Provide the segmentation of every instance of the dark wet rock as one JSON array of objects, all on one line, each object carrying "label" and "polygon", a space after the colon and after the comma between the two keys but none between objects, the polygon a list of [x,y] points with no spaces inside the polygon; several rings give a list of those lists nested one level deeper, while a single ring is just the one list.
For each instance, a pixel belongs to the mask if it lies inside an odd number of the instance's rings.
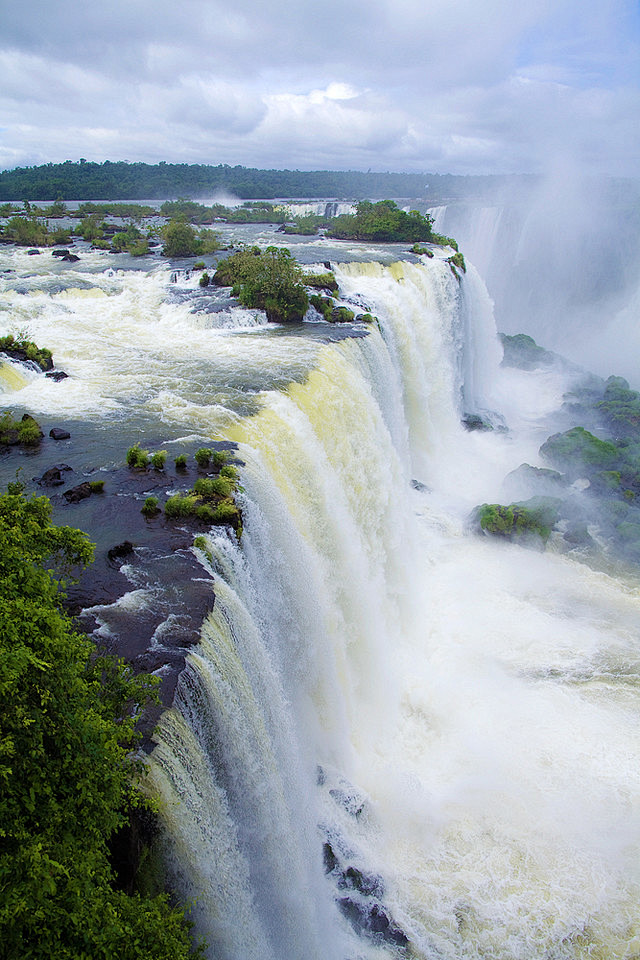
[{"label": "dark wet rock", "polygon": [[338,900],[338,904],[343,914],[358,932],[372,935],[377,938],[399,947],[407,947],[409,943],[408,937],[392,920],[387,911],[377,902],[372,903],[357,901],[346,896]]},{"label": "dark wet rock", "polygon": [[134,544],[130,541],[126,540],[121,543],[116,545],[108,550],[107,555],[109,561],[114,562],[127,558],[131,558],[134,553]]},{"label": "dark wet rock", "polygon": [[422,482],[416,479],[412,479],[411,484],[412,488],[420,492],[430,492],[430,488]]},{"label": "dark wet rock", "polygon": [[52,256],[60,258],[70,255],[70,251],[66,248],[62,249],[58,248],[52,251]]},{"label": "dark wet rock", "polygon": [[353,792],[340,788],[333,788],[329,790],[330,796],[352,816],[358,818],[362,813],[365,807],[365,799]]},{"label": "dark wet rock", "polygon": [[70,433],[62,428],[55,427],[51,429],[49,433],[49,437],[57,441],[59,440],[70,439]]},{"label": "dark wet rock", "polygon": [[61,261],[66,262],[76,262],[80,260],[80,258],[78,255],[68,252],[60,258]]},{"label": "dark wet rock", "polygon": [[63,473],[72,472],[72,468],[65,464],[60,464],[47,469],[40,478],[33,478],[40,486],[50,487],[62,485],[66,482],[66,478],[63,477]]},{"label": "dark wet rock", "polygon": [[45,374],[45,376],[56,381],[60,381],[69,377],[64,371],[50,371]]},{"label": "dark wet rock", "polygon": [[559,359],[557,355],[539,346],[531,336],[523,334],[518,334],[511,336],[500,333],[500,337],[504,351],[502,363],[505,366],[515,367],[524,370],[532,370],[553,364]]},{"label": "dark wet rock", "polygon": [[86,481],[68,490],[63,493],[63,496],[68,503],[77,503],[91,496],[92,492],[91,484],[87,481]]},{"label": "dark wet rock", "polygon": [[493,431],[493,427],[492,424],[477,414],[472,414],[468,413],[463,415],[461,423],[469,431]]},{"label": "dark wet rock", "polygon": [[40,255],[41,251],[37,249],[29,249],[26,253],[30,256]]},{"label": "dark wet rock", "polygon": [[325,873],[329,874],[335,871],[339,866],[339,861],[335,854],[331,845],[328,841],[323,844],[323,862]]},{"label": "dark wet rock", "polygon": [[343,873],[341,879],[340,886],[351,888],[356,890],[364,896],[374,896],[379,898],[384,895],[384,885],[382,880],[379,876],[366,874],[355,867],[349,866]]}]

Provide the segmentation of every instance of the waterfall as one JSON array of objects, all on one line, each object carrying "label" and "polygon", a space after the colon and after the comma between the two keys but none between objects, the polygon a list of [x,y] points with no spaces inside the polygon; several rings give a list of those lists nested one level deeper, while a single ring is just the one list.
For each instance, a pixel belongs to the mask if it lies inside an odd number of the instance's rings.
[{"label": "waterfall", "polygon": [[344,264],[336,269],[343,298],[376,314],[369,335],[323,344],[306,378],[261,394],[258,413],[237,420],[224,435],[239,444],[244,522],[243,539],[211,533],[197,551],[214,582],[216,602],[180,679],[173,708],[161,720],[149,766],[150,788],[159,796],[165,852],[175,887],[194,904],[195,927],[208,938],[211,960],[350,960],[410,955],[428,960],[622,957],[638,936],[637,818],[629,817],[639,795],[630,748],[637,752],[635,720],[623,689],[637,624],[638,592],[561,556],[532,554],[470,537],[465,524],[471,506],[497,491],[497,478],[537,450],[536,437],[469,434],[459,424],[464,409],[492,407],[508,394],[516,423],[514,381],[504,381],[489,298],[473,268],[459,283],[444,260],[415,264]]}]

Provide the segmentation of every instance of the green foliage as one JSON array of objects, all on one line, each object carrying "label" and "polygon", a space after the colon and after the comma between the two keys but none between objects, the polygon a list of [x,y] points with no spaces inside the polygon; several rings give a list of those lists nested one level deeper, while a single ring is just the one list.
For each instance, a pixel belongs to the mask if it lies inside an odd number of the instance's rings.
[{"label": "green foliage", "polygon": [[348,323],[353,321],[355,317],[354,312],[344,306],[340,306],[333,309],[328,319],[333,323]]},{"label": "green foliage", "polygon": [[199,285],[204,288],[208,287],[210,283],[210,277],[208,273],[204,271],[199,279]]},{"label": "green foliage", "polygon": [[0,445],[14,445],[19,444],[27,446],[33,446],[40,443],[43,433],[37,421],[27,413],[19,420],[15,420],[10,412],[6,411],[0,417]]},{"label": "green foliage", "polygon": [[51,524],[51,506],[47,497],[27,497],[14,485],[0,497],[0,537],[4,546],[0,558],[0,830],[0,943],[6,960],[38,960],[50,956],[66,960],[117,956],[123,960],[181,960],[189,956],[189,937],[182,912],[169,907],[166,897],[129,896],[114,888],[109,858],[109,840],[127,821],[131,809],[145,803],[137,787],[140,770],[134,758],[136,717],[153,692],[151,677],[135,677],[123,662],[96,657],[87,636],[76,633],[62,607],[61,577],[91,561],[93,549],[83,532]]},{"label": "green foliage", "polygon": [[476,509],[476,519],[482,531],[492,535],[511,540],[522,540],[539,539],[546,543],[555,524],[559,517],[559,507],[560,501],[553,498],[536,497],[524,502],[507,505],[495,504],[484,504]]},{"label": "green foliage", "polygon": [[45,223],[39,221],[34,217],[24,217],[19,215],[12,217],[4,229],[4,236],[16,245],[29,246],[46,246],[50,244],[49,232]]},{"label": "green foliage", "polygon": [[197,479],[192,490],[199,496],[205,498],[226,497],[230,496],[234,489],[235,483],[233,479],[228,477],[219,476],[214,478],[208,477]]},{"label": "green foliage", "polygon": [[208,467],[210,463],[213,451],[209,448],[199,448],[195,453],[195,458],[196,462],[199,467],[204,468]]},{"label": "green foliage", "polygon": [[[82,237],[87,241],[95,243],[98,240],[103,240],[104,236],[104,231],[102,223],[102,217],[97,214],[92,214],[85,217],[81,220],[80,224],[75,227],[74,233]],[[110,246],[107,242],[107,248]]]},{"label": "green foliage", "polygon": [[317,234],[319,228],[329,224],[325,217],[313,214],[299,216],[295,217],[292,223],[286,223],[284,226],[284,233],[290,235],[301,235],[308,236]]},{"label": "green foliage", "polygon": [[175,457],[174,462],[175,466],[177,470],[185,470],[187,466],[187,454],[180,454]]},{"label": "green foliage", "polygon": [[304,274],[287,248],[268,247],[263,251],[256,247],[241,250],[219,264],[213,279],[214,283],[221,285],[232,285],[234,294],[245,307],[264,309],[270,322],[300,322],[308,309],[309,301],[304,286]]},{"label": "green foliage", "polygon": [[167,455],[167,451],[161,450],[163,451],[156,451],[151,455],[150,460],[151,465],[154,469],[159,471],[164,469],[166,459]]},{"label": "green foliage", "polygon": [[309,297],[310,304],[322,315],[325,320],[329,322],[331,318],[331,314],[334,307],[334,302],[332,298],[324,297],[314,294]]},{"label": "green foliage", "polygon": [[204,270],[205,266],[205,262],[202,260],[198,260],[193,263],[193,265],[192,269],[195,270]]},{"label": "green foliage", "polygon": [[[81,204],[91,212],[99,208],[116,216],[133,216],[132,209],[140,205],[112,202],[140,199],[213,195],[222,189],[244,199],[254,199],[311,197],[315,198],[428,197],[430,205],[456,198],[491,196],[496,188],[508,182],[507,178],[496,176],[464,176],[445,174],[404,173],[318,170],[310,171],[247,168],[242,166],[169,163],[150,164],[108,160],[98,163],[82,159],[78,162],[68,161],[7,170],[0,173],[0,201],[30,199],[45,201],[60,195],[67,200],[98,200],[111,202]],[[242,212],[265,217],[271,212],[261,204],[253,204],[247,212],[240,208],[232,213],[239,217]],[[273,217],[279,216],[281,223],[285,218],[284,209],[270,205]],[[153,210],[142,215],[153,215]]]},{"label": "green foliage", "polygon": [[[414,243],[412,247],[410,252],[416,255],[425,255],[430,258],[433,258],[434,255],[432,250],[428,248],[422,246],[418,243]],[[438,234],[433,236],[439,236]]]},{"label": "green foliage", "polygon": [[174,519],[186,518],[195,516],[196,510],[200,502],[196,496],[188,495],[176,494],[168,498],[165,504],[165,514],[167,518]]},{"label": "green foliage", "polygon": [[338,284],[332,271],[319,274],[304,274],[304,284],[308,287],[331,290],[333,292],[338,292]]},{"label": "green foliage", "polygon": [[401,210],[394,201],[384,200],[376,203],[365,201],[358,203],[356,213],[339,216],[332,220],[327,235],[338,239],[368,240],[381,242],[418,241],[432,241],[434,236],[432,230],[433,218],[428,215],[424,216],[414,210],[407,213]]},{"label": "green foliage", "polygon": [[167,257],[178,258],[202,254],[212,253],[219,249],[220,243],[219,236],[210,230],[202,230],[198,232],[185,221],[174,219],[164,226],[161,231],[164,243],[163,256]]},{"label": "green foliage", "polygon": [[145,500],[141,511],[145,517],[152,517],[156,515],[160,512],[159,503],[159,499],[154,496],[148,496]]},{"label": "green foliage", "polygon": [[452,268],[456,276],[458,276],[456,270],[460,269],[464,272],[466,272],[466,266],[463,254],[458,251],[446,260]]},{"label": "green foliage", "polygon": [[135,443],[127,452],[126,457],[126,462],[128,466],[134,469],[146,469],[149,464],[149,451],[141,449],[139,443]]},{"label": "green foliage", "polygon": [[229,452],[225,450],[214,450],[212,454],[213,464],[214,468],[220,471],[222,475],[222,469],[228,460]]},{"label": "green foliage", "polygon": [[111,243],[111,251],[117,253],[124,252],[134,256],[143,256],[149,254],[149,247],[148,240],[132,222],[127,227],[125,231],[120,231],[113,236]]},{"label": "green foliage", "polygon": [[91,489],[91,493],[100,493],[104,492],[104,488],[105,482],[104,480],[93,480],[88,482]]},{"label": "green foliage", "polygon": [[[219,473],[220,477],[226,478],[230,480],[237,481],[238,477],[238,471],[234,466],[230,465],[224,465],[220,466]],[[216,462],[214,457],[214,466],[216,466]]]}]

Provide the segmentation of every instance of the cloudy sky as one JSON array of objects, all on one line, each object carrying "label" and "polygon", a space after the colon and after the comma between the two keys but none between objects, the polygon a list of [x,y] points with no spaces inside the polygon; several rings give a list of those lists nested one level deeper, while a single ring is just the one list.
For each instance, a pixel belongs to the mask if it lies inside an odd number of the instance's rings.
[{"label": "cloudy sky", "polygon": [[272,168],[386,170],[451,173],[541,172],[551,163],[577,159],[589,171],[640,176],[640,4],[635,0],[231,0],[0,0],[0,169],[70,159],[223,163]]}]

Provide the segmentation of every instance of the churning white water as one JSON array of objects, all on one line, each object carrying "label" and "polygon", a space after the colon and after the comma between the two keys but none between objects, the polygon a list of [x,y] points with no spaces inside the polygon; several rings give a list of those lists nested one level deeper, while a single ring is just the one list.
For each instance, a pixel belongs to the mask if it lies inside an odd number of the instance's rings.
[{"label": "churning white water", "polygon": [[[208,938],[210,960],[352,960],[408,956],[429,960],[629,960],[640,955],[640,740],[638,732],[638,579],[590,568],[553,548],[540,553],[478,537],[469,530],[468,513],[481,501],[500,501],[502,479],[523,461],[535,465],[569,381],[558,369],[525,373],[502,368],[490,301],[473,267],[460,282],[441,258],[420,263],[344,264],[336,269],[342,296],[379,317],[367,336],[328,342],[297,336],[271,336],[246,312],[230,327],[169,298],[166,272],[92,275],[90,293],[7,290],[4,303],[23,311],[35,340],[48,341],[78,382],[53,395],[50,385],[7,382],[22,404],[39,412],[60,403],[102,416],[130,416],[239,443],[244,529],[241,541],[216,529],[199,543],[198,556],[215,583],[216,602],[179,682],[175,703],[160,722],[148,781],[161,800],[165,852],[174,884],[192,905],[197,930]],[[459,423],[463,412],[500,414],[510,432],[467,433]]]}]

